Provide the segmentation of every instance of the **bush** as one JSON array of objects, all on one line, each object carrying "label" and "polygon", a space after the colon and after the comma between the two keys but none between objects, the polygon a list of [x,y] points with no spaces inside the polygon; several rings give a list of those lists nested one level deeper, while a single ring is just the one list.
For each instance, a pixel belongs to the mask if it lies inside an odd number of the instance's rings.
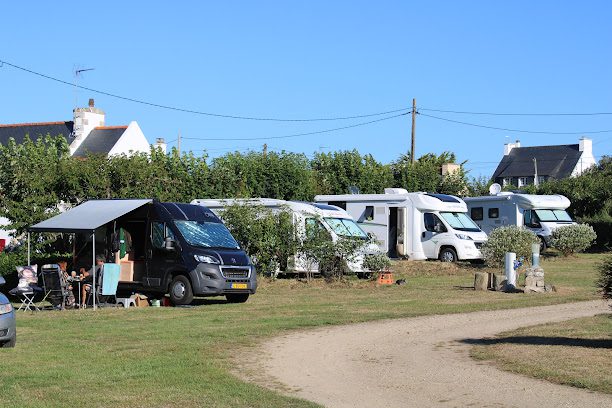
[{"label": "bush", "polygon": [[612,215],[605,213],[601,213],[597,215],[592,217],[584,217],[579,219],[580,223],[581,222],[592,226],[597,236],[596,240],[594,245],[601,249],[605,249],[604,250],[612,248]]},{"label": "bush", "polygon": [[369,254],[364,257],[363,266],[367,269],[373,272],[379,272],[387,269],[391,265],[391,261],[387,255],[383,253],[377,254]]},{"label": "bush", "polygon": [[535,233],[522,227],[512,226],[496,228],[490,233],[487,241],[483,244],[482,251],[484,257],[487,264],[497,267],[503,265],[506,252],[512,252],[516,253],[517,259],[523,258],[528,260],[531,256],[531,248],[532,244],[541,242]]},{"label": "bush", "polygon": [[612,299],[612,255],[608,255],[599,266],[598,268],[600,276],[597,282],[597,286],[601,291],[603,299]]},{"label": "bush", "polygon": [[577,224],[560,227],[553,231],[551,239],[551,246],[559,250],[564,256],[568,256],[576,252],[581,252],[589,248],[596,238],[596,234],[594,230],[590,225],[584,224]]}]

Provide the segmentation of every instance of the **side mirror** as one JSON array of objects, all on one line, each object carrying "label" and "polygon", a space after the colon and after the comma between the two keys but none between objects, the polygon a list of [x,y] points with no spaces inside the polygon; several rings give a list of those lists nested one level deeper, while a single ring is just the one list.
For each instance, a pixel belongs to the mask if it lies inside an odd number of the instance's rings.
[{"label": "side mirror", "polygon": [[0,286],[4,285],[5,284],[6,284],[5,278],[2,276],[0,276]]},{"label": "side mirror", "polygon": [[166,237],[164,243],[164,248],[169,251],[174,251],[175,249],[175,244],[173,240],[169,237]]}]

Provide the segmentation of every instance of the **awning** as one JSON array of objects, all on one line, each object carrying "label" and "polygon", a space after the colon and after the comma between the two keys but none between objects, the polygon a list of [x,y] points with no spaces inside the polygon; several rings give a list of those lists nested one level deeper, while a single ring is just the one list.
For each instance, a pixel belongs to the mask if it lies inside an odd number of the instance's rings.
[{"label": "awning", "polygon": [[152,199],[118,199],[116,200],[91,200],[47,220],[41,222],[30,227],[28,231],[37,232],[90,232],[144,205],[151,203]]}]

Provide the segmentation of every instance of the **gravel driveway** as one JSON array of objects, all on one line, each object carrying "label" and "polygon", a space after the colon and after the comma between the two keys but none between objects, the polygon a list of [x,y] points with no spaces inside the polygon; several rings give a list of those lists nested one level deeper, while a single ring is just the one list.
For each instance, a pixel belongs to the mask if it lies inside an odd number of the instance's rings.
[{"label": "gravel driveway", "polygon": [[290,334],[267,341],[253,354],[259,356],[253,368],[258,372],[259,384],[264,377],[265,386],[330,407],[546,407],[612,407],[612,396],[533,379],[498,370],[490,364],[472,360],[468,355],[470,346],[460,340],[493,336],[500,332],[537,324],[560,321],[609,312],[607,305],[600,301],[593,301],[532,308],[433,316],[383,321],[319,329]]}]

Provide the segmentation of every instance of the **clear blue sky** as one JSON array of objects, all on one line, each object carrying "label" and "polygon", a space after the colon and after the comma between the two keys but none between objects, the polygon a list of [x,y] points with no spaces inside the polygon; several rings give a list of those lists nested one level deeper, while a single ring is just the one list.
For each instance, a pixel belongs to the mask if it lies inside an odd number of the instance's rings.
[{"label": "clear blue sky", "polygon": [[[0,59],[72,83],[75,68],[96,68],[80,77],[79,85],[149,102],[218,114],[281,118],[315,118],[359,115],[409,108],[414,97],[420,110],[416,126],[416,155],[453,151],[474,176],[490,176],[502,156],[504,142],[520,139],[523,146],[577,143],[580,135],[531,134],[475,127],[434,119],[423,114],[492,127],[549,132],[575,132],[612,130],[612,115],[586,116],[496,116],[441,113],[424,109],[509,113],[612,113],[612,3],[606,0],[577,2],[545,1],[335,1],[67,2],[1,2]],[[284,136],[349,126],[387,116],[328,122],[268,122],[225,119],[154,108],[66,86],[5,66],[0,67],[0,124],[71,120],[73,105],[85,106],[91,96],[107,115],[107,125],[122,125],[136,119],[150,143],[161,136],[175,146],[178,132],[183,136],[182,149],[199,153],[206,148],[212,157],[234,150],[259,149],[266,142],[270,149],[307,153],[355,148],[387,164],[410,149],[410,115],[353,128],[303,137],[242,141],[226,139]],[[592,134],[595,157],[612,154],[612,132]],[[224,138],[218,141],[194,140],[205,138]]]}]

